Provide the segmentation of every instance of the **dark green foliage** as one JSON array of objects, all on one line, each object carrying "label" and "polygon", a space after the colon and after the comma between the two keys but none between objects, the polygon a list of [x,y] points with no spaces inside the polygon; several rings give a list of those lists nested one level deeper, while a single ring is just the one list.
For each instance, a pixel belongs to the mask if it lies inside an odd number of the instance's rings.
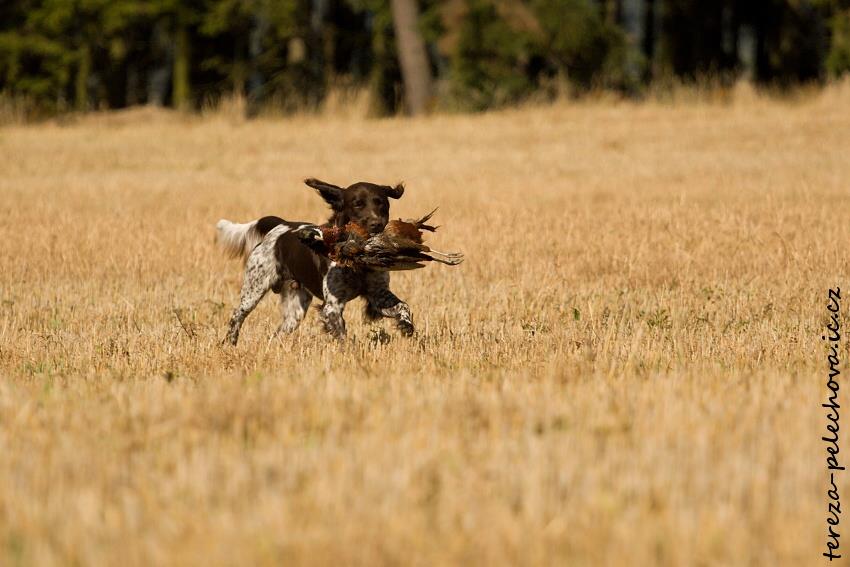
[{"label": "dark green foliage", "polygon": [[578,88],[585,89],[592,86],[621,87],[627,82],[624,73],[627,57],[627,45],[623,30],[603,20],[597,6],[588,0],[534,0],[532,4],[543,31],[539,49],[542,57]]},{"label": "dark green foliage", "polygon": [[754,77],[760,82],[783,86],[822,79],[824,74],[824,63],[829,51],[828,22],[827,11],[816,2],[803,0],[756,0],[741,6],[742,20],[754,28],[756,41]]},{"label": "dark green foliage", "polygon": [[[252,111],[268,105],[286,111],[317,107],[333,86],[341,84],[371,89],[374,114],[392,114],[399,110],[403,92],[389,0],[5,0],[0,3],[0,95],[24,99],[41,113],[109,108],[148,103],[191,109],[233,93],[246,96]],[[744,74],[759,82],[785,86],[842,75],[850,70],[850,1],[841,0],[418,0],[420,32],[426,41],[442,107],[479,110],[515,103],[531,96],[551,97],[566,83],[574,93],[602,87],[634,95],[657,79],[702,80],[710,76],[732,81]]]},{"label": "dark green foliage", "polygon": [[460,26],[458,41],[452,60],[452,73],[451,78],[455,102],[462,108],[480,110],[516,101],[528,94],[533,86],[533,80],[526,71],[533,52],[532,45],[534,39],[529,32],[518,29],[498,13],[495,3],[491,0],[467,0],[467,11]]},{"label": "dark green foliage", "polygon": [[846,73],[850,72],[850,9],[845,9],[834,14],[831,27],[832,38],[830,51],[826,61],[826,67],[830,75],[834,77],[838,77]]},{"label": "dark green foliage", "polygon": [[401,74],[396,51],[392,17],[389,0],[349,0],[349,6],[357,13],[363,15],[371,37],[367,48],[371,62],[367,80],[372,96],[370,112],[377,117],[395,113],[401,105]]},{"label": "dark green foliage", "polygon": [[198,30],[203,51],[196,64],[205,77],[206,83],[217,87],[207,89],[208,96],[217,96],[223,91],[248,96],[252,107],[271,99],[283,106],[302,106],[308,102],[313,91],[323,88],[321,75],[309,76],[309,60],[290,57],[289,49],[304,46],[304,35],[309,17],[309,3],[304,0],[206,0],[206,5],[200,16]]},{"label": "dark green foliage", "polygon": [[507,8],[493,0],[467,0],[467,11],[460,26],[458,43],[452,62],[452,82],[455,98],[462,108],[483,109],[517,101],[540,90],[554,79],[567,80],[578,92],[595,87],[633,89],[642,71],[642,61],[637,51],[629,48],[625,35],[620,28],[604,20],[597,5],[589,0],[532,0],[529,5],[521,4]]},{"label": "dark green foliage", "polygon": [[[724,33],[734,33],[737,25],[744,16],[735,0],[718,0],[714,2],[693,2],[689,0],[667,0],[660,15],[661,32],[658,63],[660,72],[676,76],[686,80],[701,79],[708,75],[718,76],[736,67],[738,55],[734,39],[724,42]],[[769,18],[769,14],[764,14],[762,18]]]}]

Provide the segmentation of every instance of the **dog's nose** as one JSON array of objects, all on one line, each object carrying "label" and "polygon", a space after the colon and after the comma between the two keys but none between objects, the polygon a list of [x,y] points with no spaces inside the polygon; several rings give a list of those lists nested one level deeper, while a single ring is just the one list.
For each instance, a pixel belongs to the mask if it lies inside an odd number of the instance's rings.
[{"label": "dog's nose", "polygon": [[369,224],[369,231],[372,233],[378,233],[382,231],[383,229],[383,223],[379,222],[373,222]]}]

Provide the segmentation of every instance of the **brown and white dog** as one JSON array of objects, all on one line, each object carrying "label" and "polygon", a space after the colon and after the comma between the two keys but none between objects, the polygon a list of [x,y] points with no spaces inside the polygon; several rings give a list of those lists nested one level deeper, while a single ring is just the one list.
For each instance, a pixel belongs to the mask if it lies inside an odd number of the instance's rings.
[{"label": "brown and white dog", "polygon": [[[313,223],[287,221],[278,217],[269,216],[247,223],[235,223],[222,219],[217,224],[218,242],[229,255],[246,259],[240,304],[234,309],[226,339],[235,346],[243,322],[269,290],[280,295],[281,323],[276,333],[290,333],[297,329],[314,297],[322,298],[321,318],[327,331],[339,339],[345,335],[343,312],[346,303],[360,296],[366,299],[365,313],[370,320],[385,317],[394,318],[400,331],[406,336],[413,335],[414,329],[409,307],[389,290],[389,273],[355,269],[343,267],[312,251],[299,240],[297,232],[303,230],[315,230]],[[381,233],[389,219],[389,199],[399,199],[404,191],[403,185],[390,186],[359,182],[344,188],[312,178],[304,180],[306,184],[316,190],[331,207],[333,213],[325,226],[343,226],[353,221],[368,229],[371,234]]]}]

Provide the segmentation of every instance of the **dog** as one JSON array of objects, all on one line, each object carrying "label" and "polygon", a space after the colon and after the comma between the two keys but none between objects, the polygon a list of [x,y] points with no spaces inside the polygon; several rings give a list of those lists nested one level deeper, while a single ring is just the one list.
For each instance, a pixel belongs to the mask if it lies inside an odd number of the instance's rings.
[{"label": "dog", "polygon": [[[314,252],[302,243],[298,235],[303,230],[317,230],[312,223],[288,221],[274,216],[267,216],[248,223],[235,223],[222,219],[217,224],[218,242],[229,256],[245,258],[245,270],[240,300],[230,319],[226,340],[236,346],[243,322],[269,291],[279,294],[282,321],[275,334],[291,333],[298,328],[315,296],[324,301],[319,314],[326,331],[336,338],[343,338],[346,332],[343,311],[349,301],[362,296],[366,299],[365,312],[367,319],[374,320],[384,317],[395,319],[397,327],[404,336],[411,336],[415,331],[409,306],[389,291],[390,273],[343,267]],[[350,222],[358,223],[372,234],[381,233],[389,220],[389,199],[399,199],[405,191],[402,183],[392,186],[358,182],[344,188],[312,178],[304,180],[330,205],[332,213],[325,226],[344,226]]]}]

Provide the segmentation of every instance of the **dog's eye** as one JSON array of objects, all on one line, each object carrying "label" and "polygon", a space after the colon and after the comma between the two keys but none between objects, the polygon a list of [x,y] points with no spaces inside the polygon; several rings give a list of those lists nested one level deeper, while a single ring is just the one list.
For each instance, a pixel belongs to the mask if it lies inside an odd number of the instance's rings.
[{"label": "dog's eye", "polygon": [[355,201],[354,203],[354,207],[357,208],[361,208],[364,206],[364,202],[362,201]]}]

